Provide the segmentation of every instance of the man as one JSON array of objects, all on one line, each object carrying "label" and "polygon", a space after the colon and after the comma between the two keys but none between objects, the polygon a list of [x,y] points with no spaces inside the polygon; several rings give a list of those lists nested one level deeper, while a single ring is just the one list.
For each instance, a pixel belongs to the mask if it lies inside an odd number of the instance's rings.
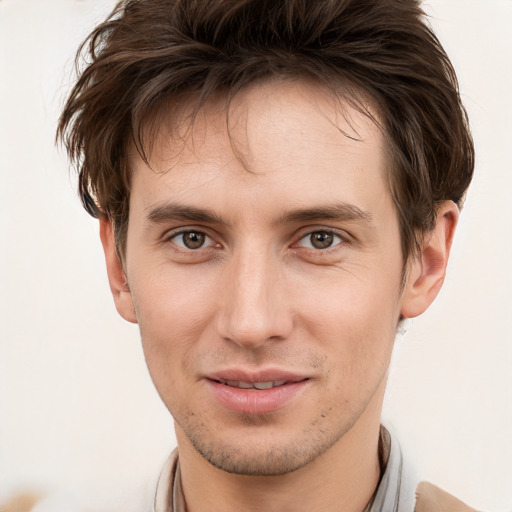
[{"label": "man", "polygon": [[417,1],[273,0],[140,0],[119,3],[112,16],[88,38],[89,64],[82,72],[61,116],[59,132],[79,170],[80,192],[86,209],[99,220],[111,290],[120,316],[139,325],[148,368],[160,396],[175,420],[178,448],[162,472],[154,507],[157,512],[246,511],[378,511],[471,510],[462,503],[429,484],[419,484],[403,458],[398,443],[379,422],[394,338],[403,320],[425,312],[441,288],[460,208],[473,171],[473,148],[453,69],[440,44],[425,23]]}]

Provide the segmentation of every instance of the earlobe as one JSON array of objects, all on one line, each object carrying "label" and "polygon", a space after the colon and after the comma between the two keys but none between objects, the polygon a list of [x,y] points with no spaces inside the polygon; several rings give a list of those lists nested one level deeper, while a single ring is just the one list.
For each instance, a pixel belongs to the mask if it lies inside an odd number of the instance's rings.
[{"label": "earlobe", "polygon": [[420,254],[411,261],[408,270],[402,300],[401,317],[406,318],[413,318],[423,313],[433,302],[440,290],[444,281],[448,260],[455,230],[458,221],[459,213],[458,207],[451,201],[445,201],[438,207],[435,228],[425,236]]},{"label": "earlobe", "polygon": [[112,224],[110,220],[102,219],[100,222],[100,236],[104,251],[108,277],[111,290],[116,308],[119,314],[126,320],[133,323],[137,323],[135,312],[129,287],[126,281],[126,276],[115,246],[114,232]]}]

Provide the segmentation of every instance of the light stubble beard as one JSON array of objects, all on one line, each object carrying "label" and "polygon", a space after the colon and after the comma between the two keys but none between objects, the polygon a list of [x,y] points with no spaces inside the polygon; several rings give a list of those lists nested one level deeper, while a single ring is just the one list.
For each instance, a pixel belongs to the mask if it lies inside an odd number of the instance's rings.
[{"label": "light stubble beard", "polygon": [[[189,414],[186,421],[181,421],[176,420],[179,426],[194,448],[204,459],[216,468],[228,473],[246,476],[280,476],[296,471],[307,465],[323,454],[339,441],[354,425],[360,415],[346,414],[353,420],[344,422],[341,428],[333,429],[329,417],[335,408],[330,406],[329,410],[322,411],[317,419],[305,426],[299,436],[292,436],[286,444],[263,446],[261,439],[251,444],[251,434],[259,435],[258,429],[271,428],[274,422],[270,415],[242,415],[241,419],[247,432],[247,442],[244,447],[238,446],[234,442],[212,439],[213,435],[207,425],[195,419],[194,414]],[[278,424],[272,428],[279,428]]]}]

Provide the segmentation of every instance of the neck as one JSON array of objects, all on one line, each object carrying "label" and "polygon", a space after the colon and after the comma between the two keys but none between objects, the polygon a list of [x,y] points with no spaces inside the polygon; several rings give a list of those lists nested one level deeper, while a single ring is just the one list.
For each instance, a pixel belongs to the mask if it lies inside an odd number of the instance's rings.
[{"label": "neck", "polygon": [[371,500],[380,479],[379,440],[381,397],[375,397],[376,405],[370,404],[352,428],[324,453],[302,468],[284,475],[274,476],[247,476],[228,473],[213,466],[198,453],[180,428],[176,426],[180,458],[182,486],[188,512],[363,512]]}]

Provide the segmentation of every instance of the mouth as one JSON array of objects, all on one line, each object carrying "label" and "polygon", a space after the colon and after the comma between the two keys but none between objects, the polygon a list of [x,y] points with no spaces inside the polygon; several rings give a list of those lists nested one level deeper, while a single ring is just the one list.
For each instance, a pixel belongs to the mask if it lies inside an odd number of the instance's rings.
[{"label": "mouth", "polygon": [[228,387],[243,389],[247,389],[266,390],[285,385],[288,382],[284,380],[278,381],[256,382],[249,382],[230,380],[219,379],[215,381]]},{"label": "mouth", "polygon": [[221,406],[237,413],[254,415],[270,413],[284,408],[309,387],[310,377],[300,376],[280,371],[272,371],[249,373],[234,370],[222,372],[216,375],[210,375],[207,379],[208,387]]}]

